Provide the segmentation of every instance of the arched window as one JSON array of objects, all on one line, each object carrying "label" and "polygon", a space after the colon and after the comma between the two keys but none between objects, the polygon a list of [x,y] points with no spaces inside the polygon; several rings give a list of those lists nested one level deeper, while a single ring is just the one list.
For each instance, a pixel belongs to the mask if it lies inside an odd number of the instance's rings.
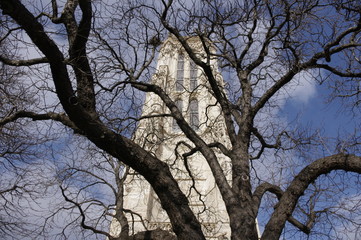
[{"label": "arched window", "polygon": [[196,130],[199,128],[199,117],[198,106],[198,102],[196,99],[192,99],[189,104],[190,118],[190,124],[193,129]]},{"label": "arched window", "polygon": [[197,65],[192,61],[190,61],[190,91],[192,91],[196,89],[198,83],[197,82]]},{"label": "arched window", "polygon": [[[179,99],[175,101],[175,104],[180,111],[182,112],[183,107],[183,103],[181,99]],[[173,122],[172,127],[173,131],[179,131],[180,129],[175,119],[173,117]]]},{"label": "arched window", "polygon": [[184,80],[184,57],[183,53],[179,53],[178,57],[177,66],[176,86],[176,91],[183,91],[184,87],[183,88],[184,84],[183,82]]}]

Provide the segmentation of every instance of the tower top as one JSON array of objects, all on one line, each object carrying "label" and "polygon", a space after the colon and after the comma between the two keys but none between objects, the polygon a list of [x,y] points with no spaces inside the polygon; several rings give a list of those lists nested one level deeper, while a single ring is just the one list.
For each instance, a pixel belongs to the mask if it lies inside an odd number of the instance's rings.
[{"label": "tower top", "polygon": [[[223,86],[223,79],[218,71],[216,58],[205,54],[215,50],[211,43],[196,36],[184,38],[190,49],[186,50],[175,36],[171,35],[162,43],[158,59],[156,72],[152,78],[152,83],[161,87],[167,96],[167,101],[172,101],[179,111],[177,115],[170,111],[169,104],[165,104],[165,100],[155,93],[147,92],[142,112],[142,119],[139,123],[137,130],[134,136],[136,142],[158,158],[168,163],[174,177],[178,182],[183,192],[188,194],[188,200],[192,209],[199,218],[208,239],[227,239],[229,235],[228,215],[210,169],[205,158],[197,151],[191,154],[185,154],[192,151],[193,145],[181,129],[191,129],[208,143],[220,142],[225,145],[229,144],[226,133],[224,121],[220,107],[213,95],[212,90],[201,67],[192,60],[197,58],[201,61],[211,65],[215,76],[220,85]],[[135,173],[132,173],[127,180],[125,191],[124,207],[138,214],[139,218],[135,219],[133,214],[129,219],[134,218],[134,231],[138,232],[147,229],[158,229],[171,230],[171,225],[168,217],[160,205],[152,189],[146,181]],[[216,151],[217,156],[222,167],[228,172],[228,158]],[[192,59],[187,53],[191,51],[193,55]]]}]

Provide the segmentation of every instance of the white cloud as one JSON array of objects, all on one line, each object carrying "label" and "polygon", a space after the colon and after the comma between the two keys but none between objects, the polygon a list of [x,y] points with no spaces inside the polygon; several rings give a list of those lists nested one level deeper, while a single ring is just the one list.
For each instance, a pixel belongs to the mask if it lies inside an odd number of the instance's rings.
[{"label": "white cloud", "polygon": [[315,96],[317,91],[316,88],[316,82],[311,72],[303,72],[295,77],[295,81],[293,81],[289,87],[290,88],[288,91],[290,95],[290,99],[296,102],[301,103],[307,104],[310,100],[311,98]]}]

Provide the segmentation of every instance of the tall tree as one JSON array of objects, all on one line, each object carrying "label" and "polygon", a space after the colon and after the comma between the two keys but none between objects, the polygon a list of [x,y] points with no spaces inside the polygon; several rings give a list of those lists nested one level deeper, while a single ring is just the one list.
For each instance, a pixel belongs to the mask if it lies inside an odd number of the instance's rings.
[{"label": "tall tree", "polygon": [[[5,103],[10,102],[14,107],[1,110],[0,130],[3,137],[8,126],[35,121],[45,121],[49,131],[60,126],[70,129],[67,133],[81,136],[109,155],[138,172],[150,183],[171,221],[173,230],[179,239],[205,239],[198,221],[167,164],[133,141],[131,135],[139,119],[139,106],[143,92],[152,92],[160,97],[186,137],[194,144],[193,152],[201,152],[211,169],[227,210],[233,239],[258,239],[255,218],[261,215],[261,201],[270,193],[277,197],[277,202],[264,227],[261,239],[279,239],[287,222],[306,234],[310,234],[322,214],[344,214],[321,205],[322,211],[314,206],[324,190],[319,180],[326,174],[338,171],[361,173],[361,159],[359,155],[359,131],[355,131],[353,142],[331,151],[333,145],[325,141],[312,153],[304,144],[316,142],[312,135],[299,134],[290,127],[282,126],[267,115],[276,109],[292,85],[298,85],[302,74],[309,73],[313,76],[308,81],[339,83],[347,88],[336,86],[338,91],[347,90],[353,93],[343,92],[334,96],[354,97],[360,94],[361,7],[358,1],[303,0],[185,1],[150,1],[144,0],[115,2],[111,1],[69,0],[62,6],[56,0],[36,2],[13,0],[0,0],[1,16],[1,44],[6,44],[8,54],[1,52],[0,59],[3,65],[11,66],[23,74],[18,82],[34,100],[30,102],[20,94],[4,94]],[[165,90],[149,81],[154,69],[153,63],[160,43],[170,34],[174,35],[197,66],[202,69],[213,95],[221,106],[231,146],[227,148],[220,141],[209,145],[187,122]],[[294,150],[294,177],[282,179],[285,183],[278,185],[270,175],[260,176],[260,169],[252,168],[256,164],[265,164],[274,153],[277,157],[271,159],[273,166],[281,172],[286,156],[279,153]],[[217,58],[228,85],[227,92],[217,84],[217,77],[210,64],[211,58]],[[231,182],[228,182],[215,153],[218,149],[231,160]],[[185,39],[190,36],[197,36],[202,42],[205,56],[198,56]],[[33,135],[34,143],[42,139],[45,129],[38,129],[39,136]],[[337,175],[333,175],[333,181],[342,184],[347,184]],[[301,150],[302,156],[295,156],[296,149]],[[1,77],[1,86],[8,84]],[[304,193],[308,200],[302,200]],[[359,225],[355,220],[351,224]],[[303,221],[296,220],[301,216]],[[328,151],[320,151],[322,147]]]}]

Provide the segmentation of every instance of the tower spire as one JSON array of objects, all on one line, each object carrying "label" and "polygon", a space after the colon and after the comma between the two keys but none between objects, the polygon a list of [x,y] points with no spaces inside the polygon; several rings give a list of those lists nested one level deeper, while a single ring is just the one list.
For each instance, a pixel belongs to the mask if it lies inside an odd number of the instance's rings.
[{"label": "tower spire", "polygon": [[[202,225],[204,233],[207,239],[229,239],[230,233],[228,216],[220,194],[217,188],[211,171],[204,157],[198,151],[192,151],[193,145],[182,132],[177,123],[170,115],[170,111],[155,93],[146,93],[142,114],[144,118],[140,121],[134,137],[137,143],[169,165],[173,175],[186,196],[193,211]],[[175,37],[170,36],[162,45],[158,59],[156,72],[152,79],[152,83],[160,87],[168,94],[182,114],[191,128],[208,143],[219,142],[228,146],[229,142],[226,137],[224,120],[219,106],[214,98],[201,69],[191,59]],[[166,212],[162,209],[157,197],[149,184],[135,172],[131,172],[125,185],[124,208],[129,209],[135,214],[127,214],[128,221],[135,221],[129,224],[133,229],[135,233],[146,230],[161,229],[171,231],[171,225]],[[198,37],[191,37],[187,39],[189,45],[201,60],[204,53],[202,44]],[[226,157],[219,152],[218,159],[225,172],[230,165]],[[214,71],[218,70],[216,58],[211,60]],[[223,80],[220,74],[217,74],[219,83],[223,86]],[[116,224],[112,226],[114,232]]]}]

